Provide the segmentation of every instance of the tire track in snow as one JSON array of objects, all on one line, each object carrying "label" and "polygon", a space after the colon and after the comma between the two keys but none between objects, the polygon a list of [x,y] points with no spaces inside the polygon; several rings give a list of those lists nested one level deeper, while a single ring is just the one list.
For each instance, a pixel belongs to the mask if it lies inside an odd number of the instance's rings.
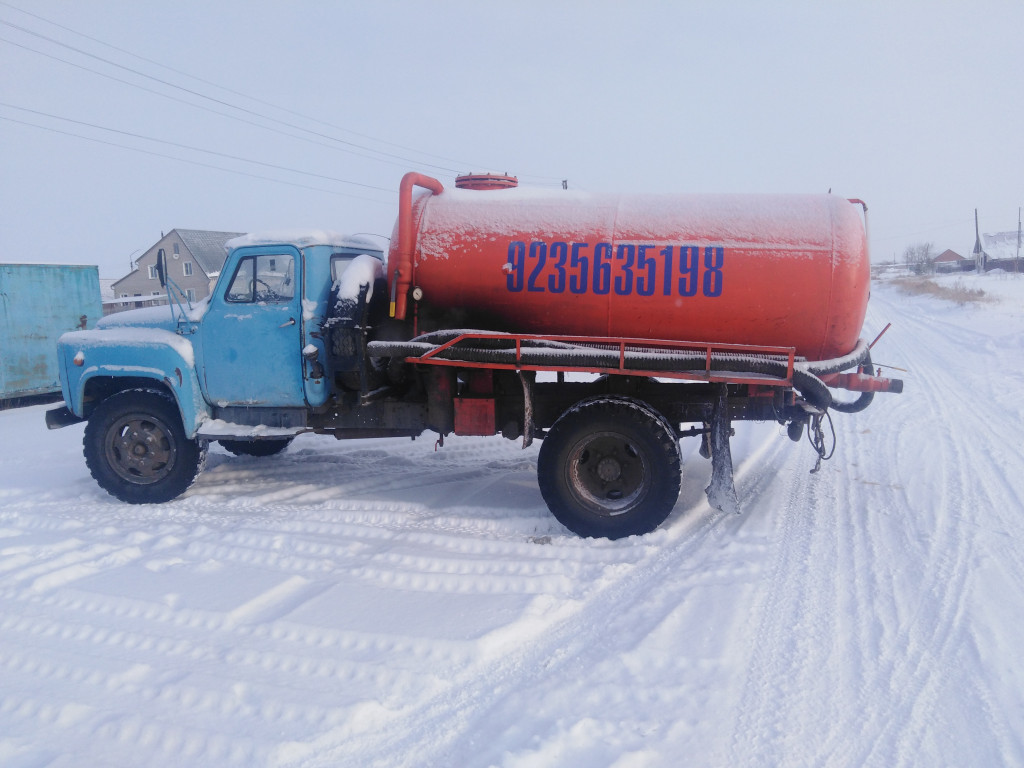
[{"label": "tire track in snow", "polygon": [[[910,661],[917,663],[905,689],[913,705],[886,723],[885,736],[892,740],[896,731],[906,729],[899,753],[907,766],[918,762],[927,739],[935,737],[933,712],[945,700],[963,701],[964,691],[978,687],[963,656],[974,647],[966,615],[971,598],[980,532],[987,530],[981,516],[1001,518],[1008,512],[1019,513],[1021,494],[1004,477],[992,472],[986,456],[969,439],[941,439],[931,440],[940,455],[917,456],[938,468],[942,492],[930,548],[939,578],[928,578],[926,587],[939,605],[933,625],[923,609],[911,620],[921,624],[920,653]],[[1020,423],[992,407],[992,399],[979,393],[993,388],[993,371],[978,367],[984,374],[964,376],[964,371],[937,367],[927,370],[928,362],[947,359],[950,337],[959,342],[958,349],[968,358],[975,355],[975,335],[968,331],[957,332],[948,324],[933,325],[912,317],[901,318],[914,329],[912,343],[896,344],[901,354],[926,375],[914,377],[919,388],[916,422],[926,424],[970,424],[973,416],[989,417],[997,434]],[[954,727],[966,729],[967,733],[992,731],[1010,736],[1018,731],[1006,720],[1007,714],[998,708],[984,707],[979,715],[974,707],[961,707]],[[1010,543],[989,537],[989,542],[998,545],[1000,562],[1009,561],[1017,574],[1024,573],[1021,552]],[[1024,759],[1024,744],[1019,734],[997,745],[1015,756],[1011,763]],[[884,740],[880,740],[866,757],[884,754]],[[949,670],[959,670],[962,681],[950,677]],[[954,759],[948,752],[934,756],[945,760]],[[963,760],[977,759],[976,755],[962,755]],[[991,695],[981,695],[982,701],[991,699]],[[914,638],[907,629],[907,642]]]},{"label": "tire track in snow", "polygon": [[[351,715],[359,700],[390,699],[381,692],[412,697],[434,693],[447,683],[439,676],[464,665],[475,653],[471,645],[450,642],[424,643],[355,632],[333,632],[277,621],[272,624],[241,625],[231,613],[175,609],[143,603],[133,604],[120,597],[77,597],[66,591],[61,597],[32,602],[37,608],[12,612],[0,622],[4,642],[0,655],[5,694],[0,697],[0,710],[12,734],[60,724],[61,741],[69,745],[79,741],[104,743],[107,750],[139,749],[135,758],[122,764],[200,755],[208,760],[222,753],[238,754],[234,764],[266,763],[259,740],[246,737],[251,733],[269,733],[298,740],[337,727]],[[38,705],[49,698],[56,702],[89,702],[75,723]],[[379,665],[378,658],[387,655],[416,659],[423,671]],[[175,711],[175,726],[170,730],[160,720],[169,707]],[[146,674],[124,680],[123,669],[147,669]],[[337,703],[337,690],[346,690],[347,705]],[[219,739],[231,749],[212,749]],[[241,692],[233,681],[246,681]]]},{"label": "tire track in snow", "polygon": [[[889,355],[895,351],[915,369],[927,373],[915,379],[908,400],[893,405],[892,414],[903,417],[895,423],[900,434],[895,446],[885,454],[912,462],[926,461],[929,487],[940,488],[938,510],[923,509],[914,502],[921,483],[908,488],[904,510],[921,518],[914,527],[927,520],[920,542],[925,545],[913,566],[921,575],[916,591],[921,601],[916,607],[904,606],[889,631],[896,633],[886,646],[891,650],[874,665],[853,708],[861,714],[844,722],[825,743],[819,755],[828,757],[834,748],[855,764],[874,765],[886,755],[900,755],[899,765],[919,762],[926,734],[932,725],[947,667],[956,652],[972,552],[972,539],[959,527],[957,511],[975,502],[966,467],[970,459],[960,443],[929,435],[935,424],[951,423],[953,381],[946,372],[927,370],[944,357],[933,353],[918,335],[913,345],[905,344],[898,333],[890,342]],[[857,721],[873,737],[841,750],[837,742]],[[884,691],[894,692],[890,706],[880,708],[876,702]],[[930,453],[922,455],[921,446],[929,443]],[[883,537],[881,530],[872,532]]]},{"label": "tire track in snow", "polygon": [[[968,475],[971,460],[961,441],[933,440],[927,460],[938,476],[935,485],[941,488],[940,501],[927,550],[919,566],[925,574],[919,592],[923,600],[916,611],[902,623],[893,646],[907,648],[905,656],[892,658],[866,686],[864,691],[879,690],[884,686],[901,692],[902,706],[885,711],[875,708],[865,727],[876,736],[874,743],[850,757],[860,765],[877,764],[882,755],[900,755],[900,764],[912,764],[921,758],[920,750],[926,733],[933,723],[932,714],[956,649],[964,604],[972,547],[971,535],[957,525],[958,511],[972,512],[978,502]],[[921,386],[912,393],[918,400],[914,409],[918,414],[927,407],[937,423],[953,423],[956,398],[953,377],[939,369],[914,379]],[[896,340],[895,348],[919,370],[928,371],[929,361],[942,360],[931,352],[926,334],[918,333],[913,348]],[[909,511],[920,513],[910,498]],[[910,456],[910,450],[902,450],[896,456]],[[869,703],[864,696],[858,703],[868,708]]]},{"label": "tire track in snow", "polygon": [[768,765],[782,765],[787,755],[784,742],[792,712],[792,701],[800,697],[799,684],[794,666],[805,643],[798,633],[809,631],[801,625],[807,614],[805,607],[811,585],[807,568],[815,542],[812,533],[815,522],[806,480],[793,477],[785,456],[777,449],[752,489],[745,492],[760,498],[759,508],[766,508],[763,500],[785,496],[784,509],[774,514],[772,540],[778,547],[774,560],[764,577],[768,585],[761,600],[755,602],[751,625],[756,627],[752,638],[753,646],[731,745],[730,764],[743,765],[757,759]]},{"label": "tire track in snow", "polygon": [[[517,701],[528,707],[536,689],[543,691],[547,680],[580,680],[577,670],[585,659],[628,652],[677,611],[695,588],[746,581],[757,567],[733,559],[737,552],[751,549],[740,534],[744,518],[714,512],[703,503],[685,512],[686,522],[678,522],[673,514],[674,532],[663,531],[641,540],[648,554],[623,573],[620,565],[599,581],[605,582],[600,591],[584,598],[578,610],[527,642],[517,642],[513,652],[468,673],[458,685],[459,696],[436,700],[427,708],[415,708],[381,736],[381,742],[371,750],[362,750],[358,756],[346,756],[340,746],[321,745],[327,756],[315,765],[399,765],[442,764],[490,765],[499,760],[495,743],[479,744],[473,735],[522,717],[522,710],[506,702]],[[737,477],[741,479],[758,465],[748,460],[737,465]],[[416,754],[415,759],[395,762],[400,754]],[[491,749],[491,759],[479,753]],[[763,547],[758,543],[752,546],[758,553]],[[619,552],[621,543],[610,545]]]},{"label": "tire track in snow", "polygon": [[[352,735],[394,717],[396,712],[449,688],[454,677],[480,654],[475,645],[352,631],[333,633],[274,617],[259,600],[223,610],[180,609],[116,596],[105,597],[76,591],[69,580],[45,596],[22,590],[7,594],[6,609],[19,620],[1,624],[0,668],[7,666],[6,683],[17,691],[0,704],[17,731],[27,732],[51,722],[51,709],[40,709],[40,696],[93,703],[76,718],[62,717],[57,730],[66,745],[102,744],[108,754],[133,754],[133,761],[201,760],[240,764],[272,762],[267,743],[244,733],[267,733],[301,742],[320,731]],[[574,590],[580,568],[594,570],[623,560],[622,555],[567,540],[557,550],[528,543],[522,532],[491,539],[492,532],[508,527],[508,520],[462,520],[455,516],[409,516],[409,505],[346,503],[362,522],[337,524],[338,511],[326,503],[314,508],[266,505],[255,518],[248,509],[212,507],[203,498],[188,498],[162,507],[130,508],[106,501],[76,510],[68,523],[79,538],[65,541],[63,549],[78,556],[85,547],[111,547],[103,531],[121,530],[126,519],[137,528],[151,524],[162,533],[139,543],[143,561],[192,570],[215,562],[279,574],[284,585],[298,578],[313,581],[327,558],[358,559],[369,581],[393,586],[459,592],[504,593]],[[133,689],[104,687],[110,670],[155,657],[163,660]],[[282,701],[277,709],[237,704],[225,682],[244,679],[259,701]],[[413,667],[381,673],[380,658],[410,659]],[[11,652],[14,637],[35,648],[32,662]],[[339,688],[347,693],[341,715],[325,713]],[[160,722],[159,713],[171,707],[176,713],[174,726]],[[169,669],[190,668],[182,680],[166,679]],[[289,693],[297,682],[304,695],[301,706]],[[296,557],[291,547],[314,554],[319,557]],[[540,552],[539,563],[516,562]],[[59,616],[57,622],[39,619],[40,613]],[[347,661],[339,664],[330,658],[340,652]],[[85,663],[67,664],[67,653]],[[309,637],[320,637],[310,650]]]},{"label": "tire track in snow", "polygon": [[[743,764],[755,758],[776,765],[805,751],[808,736],[798,732],[812,718],[827,730],[808,764],[826,764],[837,759],[844,764],[873,765],[885,755],[899,754],[909,764],[919,757],[931,723],[929,715],[944,693],[944,666],[953,662],[962,641],[962,621],[972,554],[971,537],[961,530],[957,513],[962,502],[973,507],[982,500],[973,493],[968,470],[971,458],[958,441],[933,440],[940,455],[927,457],[935,472],[934,485],[943,489],[937,523],[928,542],[912,566],[922,579],[916,591],[925,602],[906,617],[907,608],[887,599],[876,605],[886,586],[875,573],[878,548],[890,550],[886,540],[892,526],[868,509],[862,519],[834,519],[815,499],[836,499],[838,508],[853,513],[878,494],[863,494],[864,485],[844,476],[850,464],[870,477],[887,477],[895,469],[884,464],[888,456],[921,458],[919,445],[908,444],[906,427],[921,419],[922,404],[876,403],[872,421],[880,425],[886,414],[902,413],[903,421],[873,429],[870,439],[861,440],[855,420],[845,421],[838,456],[844,470],[812,480],[798,474],[785,480],[786,464],[776,465],[771,483],[789,483],[787,501],[777,525],[778,555],[772,567],[766,596],[759,607],[756,638],[732,744],[732,764]],[[963,415],[952,413],[948,391],[952,376],[931,377],[926,393],[909,392],[901,397],[925,397],[941,421],[956,423]],[[843,687],[830,692],[815,684],[815,677],[829,676],[830,655],[844,654],[837,667],[846,679],[831,681]],[[901,346],[897,351],[926,371],[929,354]],[[846,643],[837,616],[851,625],[858,642]],[[910,498],[901,507],[923,515]],[[805,616],[813,615],[816,623],[808,629]],[[848,694],[859,689],[851,707]]]},{"label": "tire track in snow", "polygon": [[348,499],[368,496],[375,499],[402,491],[415,491],[414,498],[421,498],[433,488],[450,489],[457,483],[464,482],[475,488],[488,479],[498,482],[512,474],[526,472],[536,475],[536,448],[523,452],[516,445],[488,440],[451,440],[438,452],[425,451],[395,456],[382,449],[351,448],[318,453],[308,448],[294,449],[268,460],[217,455],[208,471],[203,473],[190,494],[210,497],[228,497],[233,504],[244,505],[248,499],[260,505],[268,500],[261,493],[275,493],[278,501],[303,502],[329,498]]},{"label": "tire track in snow", "polygon": [[[935,760],[948,760],[928,738],[934,738],[935,716],[951,695],[948,670],[962,668],[956,661],[965,644],[964,615],[970,592],[970,575],[975,547],[973,530],[975,511],[987,503],[985,489],[971,479],[978,470],[973,452],[965,449],[963,440],[931,439],[933,453],[927,456],[929,485],[940,487],[939,506],[926,539],[927,547],[912,567],[922,575],[917,591],[922,601],[918,606],[900,606],[890,619],[896,623],[886,628],[885,653],[872,664],[849,716],[835,724],[812,762],[821,763],[841,756],[846,764],[879,765],[897,754],[901,765],[917,764],[928,754]],[[907,412],[890,432],[885,456],[921,462],[920,443],[905,436],[906,425],[923,424],[928,428],[935,424],[966,423],[958,389],[964,385],[948,372],[931,371],[925,376],[915,378],[910,400],[895,404],[893,412]],[[930,331],[922,324],[911,347],[897,341],[895,349],[919,371],[927,372],[929,360],[943,359],[943,354],[931,347]],[[932,512],[914,504],[913,487],[904,509],[927,520]],[[869,534],[881,544],[887,531],[872,524]],[[844,743],[859,727],[867,737],[853,744]],[[982,722],[974,727],[997,727],[998,723]]]},{"label": "tire track in snow", "polygon": [[[498,714],[507,698],[543,685],[543,680],[576,679],[572,670],[580,664],[580,659],[608,653],[609,644],[632,644],[677,609],[685,593],[716,578],[715,568],[702,569],[699,561],[715,556],[726,543],[733,542],[743,520],[715,512],[704,503],[686,512],[687,519],[673,531],[660,531],[637,542],[645,556],[623,568],[625,562],[606,568],[597,591],[579,596],[578,604],[527,641],[523,638],[462,671],[450,690],[424,704],[412,706],[386,728],[362,742],[358,755],[350,754],[336,734],[327,734],[315,747],[316,758],[295,765],[351,766],[408,766],[482,763],[473,734],[480,723],[490,717],[508,722]],[[717,568],[727,582],[735,581],[737,568],[749,575],[749,567],[725,558]],[[587,551],[596,546],[619,552],[629,542],[588,544]],[[741,477],[749,465],[737,468]],[[574,547],[582,546],[576,539],[570,539]],[[652,594],[651,583],[660,585]]]}]

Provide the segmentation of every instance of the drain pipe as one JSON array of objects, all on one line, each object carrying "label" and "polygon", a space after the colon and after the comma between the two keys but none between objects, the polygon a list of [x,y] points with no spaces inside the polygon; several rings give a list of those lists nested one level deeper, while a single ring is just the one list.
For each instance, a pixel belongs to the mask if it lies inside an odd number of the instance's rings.
[{"label": "drain pipe", "polygon": [[412,189],[416,186],[426,189],[434,194],[442,194],[444,187],[437,179],[410,171],[404,175],[401,181],[399,193],[398,238],[397,264],[391,265],[391,291],[390,316],[403,321],[406,316],[408,294],[412,284],[414,268],[413,261],[415,242],[412,206]]}]

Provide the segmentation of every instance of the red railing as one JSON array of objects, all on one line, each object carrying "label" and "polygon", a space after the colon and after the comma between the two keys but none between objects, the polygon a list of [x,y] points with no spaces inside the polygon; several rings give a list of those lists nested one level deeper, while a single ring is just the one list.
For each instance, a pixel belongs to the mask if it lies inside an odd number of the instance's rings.
[{"label": "red railing", "polygon": [[[796,352],[794,348],[647,339],[488,333],[464,333],[422,354],[405,358],[410,363],[498,370],[521,370],[643,376],[662,378],[775,386],[791,386]],[[655,368],[632,367],[627,359],[629,352],[698,352],[704,356],[704,370],[667,370]],[[749,355],[770,357],[786,364],[786,378],[781,378],[741,371],[712,371],[712,360],[717,355]],[[474,340],[513,342],[515,351],[514,362],[487,362],[439,357],[448,350],[457,356],[456,346]],[[587,349],[618,352],[618,366],[574,364],[569,359]],[[531,352],[542,350],[545,357],[550,357],[551,361],[523,363],[523,343],[529,341],[564,343],[574,345],[574,349],[534,348]]]}]

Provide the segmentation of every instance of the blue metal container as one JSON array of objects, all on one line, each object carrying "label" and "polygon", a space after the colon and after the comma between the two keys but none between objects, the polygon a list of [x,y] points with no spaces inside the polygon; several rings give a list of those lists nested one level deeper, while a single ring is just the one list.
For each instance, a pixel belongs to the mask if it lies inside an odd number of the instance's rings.
[{"label": "blue metal container", "polygon": [[97,267],[79,265],[9,264],[0,263],[0,402],[30,396],[46,394],[61,391],[56,348],[57,339],[67,331],[93,327],[102,314],[102,308]]}]

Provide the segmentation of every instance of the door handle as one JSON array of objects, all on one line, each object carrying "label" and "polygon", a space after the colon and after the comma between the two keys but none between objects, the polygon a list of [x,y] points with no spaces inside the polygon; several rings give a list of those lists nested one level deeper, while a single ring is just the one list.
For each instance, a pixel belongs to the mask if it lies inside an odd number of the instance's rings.
[{"label": "door handle", "polygon": [[289,318],[289,320],[279,326],[279,328],[283,328],[295,325],[296,322],[294,318]]}]

